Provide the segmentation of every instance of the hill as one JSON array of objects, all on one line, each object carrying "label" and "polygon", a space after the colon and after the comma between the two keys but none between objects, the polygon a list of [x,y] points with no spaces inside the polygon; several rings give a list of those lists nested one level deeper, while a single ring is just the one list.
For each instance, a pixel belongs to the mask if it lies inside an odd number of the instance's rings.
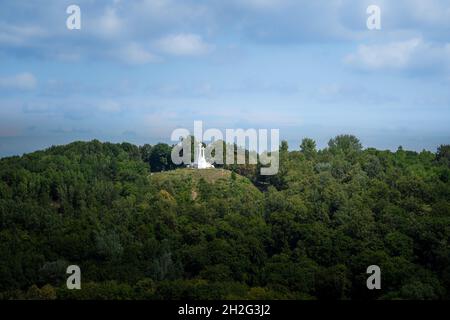
[{"label": "hill", "polygon": [[[219,180],[227,180],[231,178],[232,172],[228,170],[218,168],[216,169],[204,169],[200,170],[188,168],[184,168],[165,172],[161,172],[152,174],[152,178],[156,181],[167,179],[182,179],[180,180],[189,179],[193,179],[197,181],[203,178],[206,182],[213,183]],[[236,175],[238,180],[243,181],[249,181],[248,179],[239,175]]]},{"label": "hill", "polygon": [[[174,190],[178,189],[178,193],[182,189],[188,188],[190,190],[192,200],[198,199],[199,191],[204,183],[210,184],[210,187],[218,192],[222,192],[223,197],[226,198],[232,195],[241,200],[241,195],[246,197],[251,201],[261,201],[261,192],[253,185],[249,179],[240,175],[224,169],[203,169],[201,170],[186,168],[170,171],[151,174],[151,181],[161,189],[169,189]],[[209,193],[213,193],[212,189]]]},{"label": "hill", "polygon": [[[268,234],[263,217],[263,195],[245,178],[221,169],[198,171],[184,169],[152,174],[143,150],[130,144],[113,144],[94,141],[74,143],[16,157],[0,159],[0,291],[0,298],[96,298],[101,299],[109,297],[162,298],[190,295],[195,298],[216,296],[220,298],[230,294],[245,295],[254,270],[260,268],[265,255],[263,238]],[[64,289],[66,273],[65,268],[71,264],[80,265],[84,290],[75,292]],[[219,288],[211,292],[213,286]]]},{"label": "hill", "polygon": [[[300,151],[289,151],[285,141],[280,146],[280,172],[274,176],[258,176],[257,167],[230,166],[231,171],[220,169],[203,170],[181,169],[170,163],[170,146],[164,144],[137,146],[127,143],[77,142],[17,157],[0,158],[0,298],[55,299],[303,299],[450,299],[450,146],[441,146],[436,153],[399,150],[394,152],[363,148],[356,137],[346,135],[333,138],[325,150],[316,150],[314,140],[303,139]],[[82,273],[82,291],[65,289],[67,265],[79,265]],[[382,290],[367,290],[367,270],[371,264],[381,267]]]}]

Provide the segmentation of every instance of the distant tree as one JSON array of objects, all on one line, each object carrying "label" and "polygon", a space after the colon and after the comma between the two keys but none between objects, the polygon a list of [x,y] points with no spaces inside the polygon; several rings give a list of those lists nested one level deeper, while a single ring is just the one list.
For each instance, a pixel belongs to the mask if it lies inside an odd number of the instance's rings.
[{"label": "distant tree", "polygon": [[383,172],[383,168],[379,159],[374,155],[369,155],[371,154],[367,155],[365,161],[362,163],[363,169],[367,174],[368,176],[372,178],[376,177]]},{"label": "distant tree", "polygon": [[143,161],[149,164],[150,164],[150,159],[152,150],[152,146],[148,144],[144,144],[144,145],[140,147],[141,156]]},{"label": "distant tree", "polygon": [[317,273],[315,281],[316,280],[317,294],[320,299],[330,300],[342,299],[346,299],[351,285],[350,281],[348,278],[348,270],[346,266],[341,264],[327,268],[323,268],[320,272]]},{"label": "distant tree", "polygon": [[304,154],[307,159],[311,159],[315,156],[317,152],[316,147],[316,142],[312,139],[308,138],[304,138],[301,143],[300,148],[301,152]]},{"label": "distant tree", "polygon": [[166,171],[174,168],[176,166],[172,163],[171,156],[171,152],[172,148],[168,145],[163,143],[159,143],[152,147],[149,159],[150,167],[153,172]]},{"label": "distant tree", "polygon": [[360,142],[358,138],[352,135],[339,135],[329,141],[328,145],[331,152],[335,154],[338,152],[343,152],[345,156],[351,153],[356,152],[360,152],[362,148],[362,144]]},{"label": "distant tree", "polygon": [[437,150],[437,152],[436,157],[438,161],[448,164],[450,164],[450,145],[440,145]]},{"label": "distant tree", "polygon": [[279,166],[278,173],[274,175],[264,176],[260,177],[262,181],[267,181],[270,185],[274,186],[279,190],[286,188],[286,178],[288,167],[289,156],[288,147],[288,143],[284,139],[281,143],[278,153],[279,159]]},{"label": "distant tree", "polygon": [[47,284],[48,285],[44,285],[40,290],[36,285],[32,285],[28,290],[26,294],[26,299],[33,300],[55,300],[56,298],[56,291],[52,286]]}]

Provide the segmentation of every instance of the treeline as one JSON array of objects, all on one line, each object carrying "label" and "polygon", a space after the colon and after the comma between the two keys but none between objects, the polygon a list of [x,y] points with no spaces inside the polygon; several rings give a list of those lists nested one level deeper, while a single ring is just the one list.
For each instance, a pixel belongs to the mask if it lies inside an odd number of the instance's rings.
[{"label": "treeline", "polygon": [[[170,160],[171,146],[164,144],[137,146],[126,143],[77,142],[25,155],[0,159],[0,298],[49,299],[308,299],[450,299],[450,145],[441,146],[436,153],[425,151],[418,153],[399,149],[395,152],[364,149],[354,136],[343,135],[330,140],[327,148],[318,151],[313,140],[304,138],[298,151],[289,151],[287,143],[283,142],[280,149],[280,170],[277,176],[259,176],[258,166],[231,166],[225,167],[249,179],[236,179],[236,174],[211,182],[186,178],[153,179],[151,173],[176,169]],[[65,290],[66,269],[69,264],[79,265],[82,272],[82,290]],[[368,290],[366,286],[368,265],[379,265],[382,273],[382,290]]]}]

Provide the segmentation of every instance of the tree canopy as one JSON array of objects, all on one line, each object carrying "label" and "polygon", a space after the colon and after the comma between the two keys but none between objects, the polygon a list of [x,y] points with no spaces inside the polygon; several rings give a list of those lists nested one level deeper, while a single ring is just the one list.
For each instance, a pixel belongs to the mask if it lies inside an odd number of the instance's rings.
[{"label": "tree canopy", "polygon": [[[176,168],[170,161],[171,146],[164,144],[137,146],[125,143],[76,142],[16,157],[0,158],[0,298],[49,299],[327,299],[450,299],[450,162],[448,145],[439,146],[437,153],[425,151],[419,153],[400,149],[395,152],[364,148],[355,136],[343,135],[331,139],[327,148],[317,151],[314,139],[302,139],[299,151],[290,151],[284,141],[280,150],[280,170],[278,176],[266,177],[258,175],[258,166],[223,166],[219,169],[200,171]],[[65,286],[67,265],[79,264],[82,274],[82,290],[68,290]],[[382,290],[368,290],[366,268],[371,265],[379,265],[382,272]]]}]

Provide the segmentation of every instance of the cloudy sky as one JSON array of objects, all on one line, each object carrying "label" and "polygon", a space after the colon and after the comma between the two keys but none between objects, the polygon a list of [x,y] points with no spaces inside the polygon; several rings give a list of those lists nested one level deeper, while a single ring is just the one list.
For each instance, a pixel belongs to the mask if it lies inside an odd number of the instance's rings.
[{"label": "cloudy sky", "polygon": [[[1,0],[0,15],[0,156],[19,154],[75,140],[99,139],[103,141],[143,143],[170,142],[171,131],[180,127],[192,129],[194,120],[203,120],[205,128],[279,128],[281,137],[289,141],[291,149],[297,149],[302,137],[313,137],[322,148],[332,136],[343,133],[355,134],[368,146],[394,150],[400,145],[408,149],[434,151],[439,144],[450,143],[450,2],[446,0],[328,0],[205,0],[67,1],[55,0],[29,1]],[[366,9],[371,3],[381,7],[381,30],[368,30]],[[66,9],[72,3],[81,7],[81,30],[68,30]]]}]

